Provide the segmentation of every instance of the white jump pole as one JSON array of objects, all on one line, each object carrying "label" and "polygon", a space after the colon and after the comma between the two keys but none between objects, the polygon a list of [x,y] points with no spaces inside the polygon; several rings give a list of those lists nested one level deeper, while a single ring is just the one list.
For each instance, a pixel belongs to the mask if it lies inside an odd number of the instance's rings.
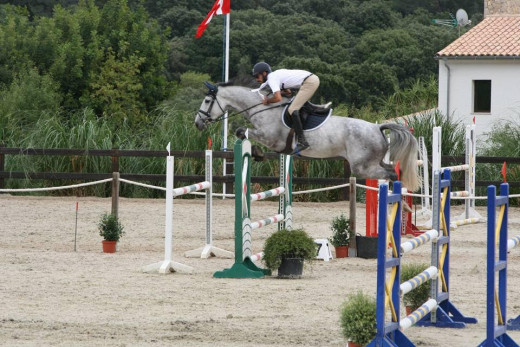
[{"label": "white jump pole", "polygon": [[159,273],[164,274],[171,272],[178,272],[176,271],[191,273],[193,269],[192,267],[172,261],[172,246],[173,214],[173,205],[174,191],[173,187],[174,165],[174,157],[170,155],[170,142],[166,147],[168,154],[166,164],[166,199],[165,222],[165,256],[164,261],[148,265],[143,268],[143,272],[154,272],[158,271]]},{"label": "white jump pole", "polygon": [[215,247],[212,243],[212,225],[213,221],[212,214],[212,176],[213,178],[212,169],[212,150],[205,150],[205,180],[209,183],[209,187],[205,191],[206,222],[206,245],[197,249],[185,252],[185,257],[195,257],[205,259],[211,257],[234,258],[234,253],[226,250]]}]

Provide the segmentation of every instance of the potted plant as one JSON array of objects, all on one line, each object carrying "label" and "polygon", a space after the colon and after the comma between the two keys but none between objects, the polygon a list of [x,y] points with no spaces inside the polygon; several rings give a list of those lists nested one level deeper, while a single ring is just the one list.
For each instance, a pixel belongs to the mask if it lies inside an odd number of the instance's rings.
[{"label": "potted plant", "polygon": [[268,236],[265,242],[263,260],[267,268],[273,270],[278,269],[278,278],[300,278],[303,272],[303,266],[305,260],[309,261],[315,258],[317,253],[317,245],[311,237],[302,229],[296,229],[292,230],[282,229]]},{"label": "potted plant", "polygon": [[102,215],[102,216],[100,221],[98,225],[99,233],[104,239],[102,242],[103,246],[103,251],[106,253],[114,253],[116,250],[116,245],[120,238],[124,234],[123,227],[115,214],[110,214],[106,213]]},{"label": "potted plant", "polygon": [[[405,307],[407,315],[409,315],[423,304],[429,299],[431,290],[431,281],[427,281],[418,287],[409,292],[403,296],[403,300]],[[400,270],[401,274],[401,283],[411,279],[421,273],[429,267],[429,265],[425,263],[407,263],[402,265]]]},{"label": "potted plant", "polygon": [[340,313],[340,322],[343,336],[349,341],[348,345],[349,347],[360,346],[365,346],[376,337],[376,298],[358,291],[357,293],[349,294],[347,301],[342,305]]},{"label": "potted plant", "polygon": [[350,227],[350,220],[343,215],[342,213],[339,217],[335,217],[332,221],[330,228],[332,231],[332,237],[329,238],[329,242],[335,247],[336,258],[343,258],[348,256],[348,252],[349,244],[351,237],[354,237],[353,232]]}]

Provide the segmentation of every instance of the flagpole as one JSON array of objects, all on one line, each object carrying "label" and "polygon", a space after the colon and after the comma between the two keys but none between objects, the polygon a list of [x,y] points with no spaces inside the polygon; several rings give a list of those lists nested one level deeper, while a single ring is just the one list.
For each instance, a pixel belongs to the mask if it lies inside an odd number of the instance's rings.
[{"label": "flagpole", "polygon": [[[230,13],[225,14],[225,39],[224,62],[224,81],[227,82],[229,78],[229,43],[230,21]],[[223,139],[222,143],[223,151],[228,151],[228,145],[227,141],[228,135],[228,115],[226,111],[223,123],[223,129],[222,133]],[[223,176],[226,176],[227,172],[227,161],[224,157],[223,166]],[[226,193],[226,184],[224,181],[223,186],[223,194]],[[226,197],[223,195],[223,200]]]}]

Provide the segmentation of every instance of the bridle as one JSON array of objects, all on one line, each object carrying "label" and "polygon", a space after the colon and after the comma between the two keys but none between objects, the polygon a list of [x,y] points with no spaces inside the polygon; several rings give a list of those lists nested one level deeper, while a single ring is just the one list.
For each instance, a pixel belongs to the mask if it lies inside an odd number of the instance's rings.
[{"label": "bridle", "polygon": [[[210,84],[208,82],[204,82],[205,84],[208,88],[208,92],[206,95],[211,97],[211,102],[207,110],[208,111],[205,111],[201,109],[198,110],[198,114],[202,121],[206,124],[212,123],[218,121],[224,116],[226,112],[222,107],[219,102],[216,96],[218,89],[218,87]],[[212,119],[211,115],[211,111],[215,103],[216,102],[222,112],[222,114],[214,119]]]},{"label": "bridle", "polygon": [[[217,85],[213,85],[208,82],[204,82],[204,83],[208,89],[208,93],[205,95],[211,97],[211,101],[207,111],[199,109],[197,113],[204,124],[209,124],[221,121],[225,119],[226,112],[220,104],[217,98],[218,87]],[[222,114],[214,119],[211,116],[211,111],[215,103],[216,102],[222,113]],[[262,104],[262,102],[236,112],[226,118],[230,118],[232,117],[250,110]],[[281,107],[286,105],[289,103],[285,103],[264,109],[258,111],[252,114],[251,117],[261,112],[266,111],[270,109]]]}]

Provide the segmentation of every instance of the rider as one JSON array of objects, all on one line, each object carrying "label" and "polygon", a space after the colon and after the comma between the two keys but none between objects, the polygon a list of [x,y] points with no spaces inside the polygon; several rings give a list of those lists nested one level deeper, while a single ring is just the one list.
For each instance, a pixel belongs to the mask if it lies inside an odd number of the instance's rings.
[{"label": "rider", "polygon": [[269,98],[264,97],[262,103],[267,104],[280,102],[282,99],[282,91],[290,95],[290,89],[300,89],[287,110],[292,117],[295,131],[297,136],[297,145],[292,154],[308,149],[309,145],[304,136],[302,122],[302,116],[300,113],[300,109],[306,102],[310,100],[319,86],[319,77],[305,70],[298,70],[280,69],[273,72],[268,63],[260,62],[254,65],[252,74],[258,82],[262,83],[259,89],[263,89],[268,84],[273,93],[273,97]]}]

